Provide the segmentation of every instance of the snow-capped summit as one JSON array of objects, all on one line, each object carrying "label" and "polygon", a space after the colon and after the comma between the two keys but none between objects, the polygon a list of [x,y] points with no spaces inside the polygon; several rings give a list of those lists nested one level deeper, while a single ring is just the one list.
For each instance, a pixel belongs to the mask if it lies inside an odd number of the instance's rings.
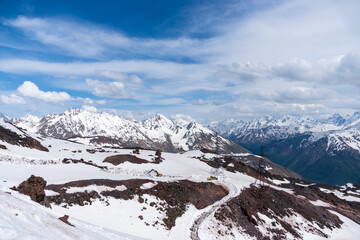
[{"label": "snow-capped summit", "polygon": [[164,129],[165,131],[168,130],[173,131],[176,127],[174,123],[169,119],[164,116],[165,115],[159,114],[154,115],[156,116],[147,119],[142,122],[142,126],[146,129],[151,130]]},{"label": "snow-capped summit", "polygon": [[28,114],[23,117],[19,119],[14,119],[16,118],[11,119],[11,122],[15,125],[23,129],[26,129],[27,131],[35,133],[37,131],[37,127],[39,124],[41,120],[42,119],[38,117],[30,114]]},{"label": "snow-capped summit", "polygon": [[345,118],[344,118],[340,115],[336,113],[334,114],[323,122],[325,123],[332,124],[338,126],[340,126],[344,124],[346,120]]},{"label": "snow-capped summit", "polygon": [[[356,112],[351,116],[347,120],[338,114],[334,114],[329,118],[325,120],[316,120],[307,116],[298,117],[289,115],[279,118],[266,117],[249,121],[232,120],[210,125],[212,129],[254,152],[259,152],[260,146],[265,146],[267,152],[271,157],[272,160],[297,172],[309,179],[326,183],[335,184],[340,184],[350,181],[360,182],[358,178],[360,171],[355,169],[360,169],[359,161],[360,157],[360,112]],[[327,171],[329,175],[327,179],[321,177],[322,171]]]},{"label": "snow-capped summit", "polygon": [[347,128],[355,127],[360,128],[360,112],[355,112],[351,117],[346,120],[344,124],[346,127]]}]

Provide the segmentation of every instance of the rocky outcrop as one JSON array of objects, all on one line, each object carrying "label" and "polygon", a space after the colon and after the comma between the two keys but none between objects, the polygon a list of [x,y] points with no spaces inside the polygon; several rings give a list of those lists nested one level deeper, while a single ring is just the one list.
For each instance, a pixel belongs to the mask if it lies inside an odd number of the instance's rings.
[{"label": "rocky outcrop", "polygon": [[32,175],[27,180],[22,182],[16,189],[18,192],[26,195],[30,196],[31,199],[36,202],[46,206],[49,206],[46,198],[45,192],[44,190],[46,185],[46,181],[41,177],[40,177]]},{"label": "rocky outcrop", "polygon": [[65,223],[66,224],[67,224],[74,227],[75,226],[68,221],[69,217],[68,215],[64,215],[63,217],[59,217],[59,220]]}]

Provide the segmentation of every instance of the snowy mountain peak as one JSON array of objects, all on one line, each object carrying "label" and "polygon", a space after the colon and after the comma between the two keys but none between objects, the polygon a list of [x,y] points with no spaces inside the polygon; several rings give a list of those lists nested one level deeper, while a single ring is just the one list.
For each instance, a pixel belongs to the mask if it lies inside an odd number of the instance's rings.
[{"label": "snowy mountain peak", "polygon": [[71,108],[71,107],[63,113],[66,115],[75,115],[85,111],[87,110],[85,110],[75,108]]},{"label": "snowy mountain peak", "polygon": [[334,114],[323,122],[325,123],[332,124],[338,126],[343,125],[345,122],[347,120],[340,115],[336,113]]},{"label": "snowy mountain peak", "polygon": [[360,112],[355,112],[350,118],[346,120],[345,124],[351,126],[357,125],[360,124]]},{"label": "snowy mountain peak", "polygon": [[163,115],[159,114],[154,115],[156,116],[147,119],[142,122],[143,127],[147,129],[152,130],[162,129],[166,131],[167,130],[174,130],[175,128],[175,127],[174,123]]},{"label": "snowy mountain peak", "polygon": [[26,114],[25,116],[20,118],[20,120],[26,121],[34,123],[36,123],[40,122],[41,118],[30,114]]}]

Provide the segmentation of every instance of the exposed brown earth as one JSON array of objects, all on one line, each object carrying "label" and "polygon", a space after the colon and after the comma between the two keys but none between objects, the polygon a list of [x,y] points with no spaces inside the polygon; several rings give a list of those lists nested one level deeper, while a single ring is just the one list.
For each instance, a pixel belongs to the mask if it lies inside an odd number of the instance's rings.
[{"label": "exposed brown earth", "polygon": [[[338,197],[332,193],[326,193],[320,190],[318,186],[315,185],[306,187],[297,185],[291,187],[293,188],[295,194],[303,196],[312,201],[320,200],[330,205],[331,206],[326,208],[333,210],[349,218],[360,225],[360,202],[351,201],[347,201]],[[322,187],[326,187],[323,184]]]},{"label": "exposed brown earth", "polygon": [[121,180],[99,179],[88,179],[90,180],[85,180],[73,181],[63,184],[52,184],[48,185],[45,189],[50,190],[52,190],[56,192],[61,193],[65,192],[66,188],[75,187],[85,187],[90,185],[105,186],[115,188],[118,186],[124,185],[127,189],[134,190],[140,188],[140,186],[144,184],[144,183],[153,182],[152,180],[146,179],[135,179]]},{"label": "exposed brown earth", "polygon": [[153,163],[158,164],[163,160],[161,157],[157,156],[154,158],[152,162],[146,160],[130,154],[119,154],[121,155],[116,155],[107,157],[103,162],[108,162],[116,166],[123,163],[128,162],[136,164],[140,164]]},{"label": "exposed brown earth", "polygon": [[102,191],[100,194],[105,197],[110,197],[127,200],[132,199],[136,196],[138,196],[138,202],[144,202],[143,194],[146,194],[154,196],[167,203],[160,206],[156,203],[151,203],[149,205],[165,212],[166,216],[163,220],[165,226],[170,230],[175,224],[176,219],[185,213],[188,204],[193,204],[198,210],[206,207],[223,198],[228,194],[228,190],[219,185],[208,182],[194,182],[186,180],[171,182],[159,182],[154,186],[148,189],[141,189],[140,187],[145,183],[153,182],[152,180],[142,179],[117,180],[97,179],[93,180],[84,180],[71,182],[64,184],[47,186],[46,189],[52,190],[57,192],[60,194],[58,195],[48,197],[50,201],[56,204],[66,203],[71,206],[72,204],[85,205],[87,201],[91,205],[91,201],[100,197],[99,195],[91,192],[87,193],[88,192],[67,194],[64,188],[73,187],[83,187],[95,184],[95,185],[113,187],[124,185],[128,189],[121,191],[117,190],[107,191]]},{"label": "exposed brown earth", "polygon": [[[288,232],[296,238],[302,238],[297,231],[298,226],[288,223],[282,218],[293,216],[294,212],[300,215],[310,222],[315,223],[322,229],[326,228],[330,229],[339,228],[342,223],[339,218],[322,207],[313,205],[306,200],[285,192],[269,187],[258,187],[253,186],[243,190],[240,195],[223,204],[215,213],[215,218],[221,222],[228,225],[230,230],[233,228],[232,224],[243,229],[249,235],[258,239],[287,239],[286,232]],[[272,232],[272,238],[263,235],[256,226],[261,224],[263,220],[256,214],[258,213],[265,215],[273,221],[273,227],[277,226],[277,223],[281,225],[283,229],[272,229],[268,228],[267,231]],[[325,233],[315,228],[310,228],[310,230],[323,237],[328,237]]]},{"label": "exposed brown earth", "polygon": [[128,154],[123,154],[125,155],[116,155],[107,157],[103,162],[108,162],[116,166],[123,163],[128,162],[138,164],[148,163],[150,162],[144,159],[139,158],[136,156]]},{"label": "exposed brown earth", "polygon": [[23,137],[12,131],[8,129],[1,126],[0,127],[0,140],[1,140],[13,145],[19,145],[24,147],[36,149],[41,151],[45,151],[48,152],[49,150],[45,147],[38,141],[37,140],[27,136],[25,137]]}]

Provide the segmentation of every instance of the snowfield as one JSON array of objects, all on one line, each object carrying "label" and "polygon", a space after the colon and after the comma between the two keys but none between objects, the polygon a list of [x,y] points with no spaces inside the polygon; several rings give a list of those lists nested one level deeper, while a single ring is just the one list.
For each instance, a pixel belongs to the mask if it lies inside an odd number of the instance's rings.
[{"label": "snowfield", "polygon": [[[215,216],[225,205],[255,183],[256,178],[239,171],[229,171],[236,168],[237,163],[233,162],[228,165],[228,169],[223,169],[213,183],[222,186],[229,194],[205,208],[198,208],[191,204],[187,204],[184,213],[175,219],[175,224],[170,230],[162,221],[168,216],[164,209],[173,208],[165,201],[151,194],[136,195],[131,199],[113,197],[104,195],[104,192],[126,193],[131,188],[121,184],[115,186],[90,184],[83,187],[75,186],[63,188],[64,194],[74,194],[95,192],[99,197],[88,203],[81,205],[64,203],[58,204],[51,202],[52,210],[34,202],[28,197],[8,188],[17,186],[32,175],[41,176],[50,184],[65,184],[72,181],[94,179],[116,180],[121,181],[143,179],[152,181],[140,185],[138,191],[149,191],[162,183],[180,182],[186,179],[195,183],[211,183],[207,179],[213,172],[212,167],[201,159],[210,160],[222,156],[197,150],[180,153],[162,153],[160,162],[155,161],[155,150],[140,150],[140,154],[134,154],[132,149],[122,149],[105,147],[99,148],[83,144],[41,136],[33,133],[22,132],[14,127],[5,125],[21,135],[25,134],[41,142],[49,151],[47,152],[11,144],[0,139],[0,144],[7,148],[0,150],[0,239],[172,239],[257,239],[253,236],[249,235],[245,228],[236,225],[228,219],[231,228]],[[315,223],[307,220],[295,212],[284,220],[298,227],[298,232],[302,239],[349,239],[360,234],[360,224],[337,212],[335,213],[343,222],[340,228],[323,229]],[[255,213],[258,224],[255,228],[264,236],[275,236],[269,229],[276,231],[284,231],[288,239],[297,239],[278,224],[273,225],[274,219],[260,213]],[[107,156],[131,154],[148,162],[140,164],[126,162],[116,165],[103,161]],[[285,187],[291,183],[286,179],[263,179],[268,187],[295,196],[295,191]],[[350,196],[346,196],[339,190],[321,189],[325,192],[329,191],[346,200],[359,201],[360,197],[358,192],[354,190]],[[70,216],[69,221],[74,227],[61,222],[58,218],[66,214]],[[328,203],[319,201],[309,201],[309,205],[329,207]],[[56,197],[60,193],[53,190],[45,190],[48,197]],[[148,173],[154,169],[163,176],[155,176]],[[296,185],[307,189],[312,184]],[[322,230],[329,238],[317,233]],[[317,231],[307,232],[310,227]],[[228,232],[225,236],[219,232]],[[243,158],[250,155],[243,153]]]}]

